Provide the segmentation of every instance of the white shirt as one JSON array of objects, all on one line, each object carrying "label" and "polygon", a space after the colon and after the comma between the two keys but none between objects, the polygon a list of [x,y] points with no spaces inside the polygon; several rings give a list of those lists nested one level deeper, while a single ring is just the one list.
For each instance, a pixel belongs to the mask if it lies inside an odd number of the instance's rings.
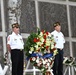
[{"label": "white shirt", "polygon": [[17,36],[14,32],[12,34],[8,36],[7,40],[7,44],[9,44],[12,50],[13,49],[24,49],[24,43],[21,35],[18,34]]},{"label": "white shirt", "polygon": [[64,47],[64,45],[65,41],[64,36],[62,32],[58,32],[55,30],[51,33],[54,37],[54,39],[56,43],[56,48],[58,48],[63,49]]}]

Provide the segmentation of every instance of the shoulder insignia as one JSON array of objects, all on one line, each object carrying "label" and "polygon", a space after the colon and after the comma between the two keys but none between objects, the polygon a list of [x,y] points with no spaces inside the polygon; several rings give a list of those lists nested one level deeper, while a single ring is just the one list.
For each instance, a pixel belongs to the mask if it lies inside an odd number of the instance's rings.
[{"label": "shoulder insignia", "polygon": [[7,41],[10,41],[10,35],[7,39]]}]

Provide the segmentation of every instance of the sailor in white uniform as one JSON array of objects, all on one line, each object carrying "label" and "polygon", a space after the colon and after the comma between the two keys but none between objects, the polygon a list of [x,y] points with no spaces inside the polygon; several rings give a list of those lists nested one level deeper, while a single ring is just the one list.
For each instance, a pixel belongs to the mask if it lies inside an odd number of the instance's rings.
[{"label": "sailor in white uniform", "polygon": [[65,41],[63,33],[61,31],[61,27],[59,22],[56,22],[54,25],[55,30],[51,33],[53,36],[56,43],[56,47],[58,51],[58,53],[55,57],[55,59],[53,69],[54,75],[63,75],[63,50]]},{"label": "sailor in white uniform", "polygon": [[24,43],[22,37],[19,33],[19,24],[17,23],[13,24],[12,27],[13,31],[12,34],[7,37],[7,47],[9,51],[11,54],[12,68],[12,75],[23,75],[23,55]]}]

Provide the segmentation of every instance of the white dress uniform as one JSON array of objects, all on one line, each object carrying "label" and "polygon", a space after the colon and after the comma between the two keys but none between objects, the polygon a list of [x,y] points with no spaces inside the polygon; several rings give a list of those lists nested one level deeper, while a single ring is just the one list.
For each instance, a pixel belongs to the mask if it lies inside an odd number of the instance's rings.
[{"label": "white dress uniform", "polygon": [[12,34],[8,36],[7,40],[7,44],[9,44],[11,49],[10,54],[11,52],[11,56],[12,66],[12,75],[23,75],[23,64],[24,60],[23,62],[24,56],[24,52],[23,51],[24,47],[24,43],[21,35],[19,34],[17,35],[13,32]]},{"label": "white dress uniform", "polygon": [[24,43],[21,35],[18,34],[17,36],[14,32],[12,34],[8,36],[7,40],[7,44],[9,44],[11,48],[11,50],[16,49],[24,49]]},{"label": "white dress uniform", "polygon": [[53,70],[54,75],[63,75],[63,50],[65,41],[64,36],[62,32],[58,32],[55,30],[51,33],[54,37],[54,39],[56,43],[56,47],[58,51],[58,53],[55,57],[54,63]]},{"label": "white dress uniform", "polygon": [[56,48],[63,49],[64,47],[64,45],[65,41],[64,36],[62,32],[58,32],[55,30],[51,33],[54,37],[54,39],[56,43]]}]

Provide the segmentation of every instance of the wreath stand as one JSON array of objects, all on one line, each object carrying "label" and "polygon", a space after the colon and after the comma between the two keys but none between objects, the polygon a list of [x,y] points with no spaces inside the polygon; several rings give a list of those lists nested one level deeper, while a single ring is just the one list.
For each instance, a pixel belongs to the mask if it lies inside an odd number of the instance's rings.
[{"label": "wreath stand", "polygon": [[[33,69],[28,69],[28,68],[30,64],[30,60],[29,60],[25,69],[24,70],[24,75],[26,75],[26,72],[33,72],[33,75],[36,75],[36,72],[40,72],[40,70],[36,69],[33,65]],[[49,70],[52,72],[54,70]],[[39,75],[44,75],[42,73]],[[48,75],[49,75],[49,74],[48,73]],[[52,75],[53,75],[53,74],[52,73]]]},{"label": "wreath stand", "polygon": [[[28,69],[28,68],[30,64],[30,59],[27,63],[27,65],[24,71],[24,75],[26,75],[26,72],[33,72],[33,75],[36,75],[36,71],[41,71],[37,69],[33,66],[33,69]],[[42,74],[41,73],[41,75],[42,75]]]},{"label": "wreath stand", "polygon": [[[66,68],[63,75],[67,75],[68,72],[68,75],[74,75],[74,71],[76,71],[76,67],[71,65],[66,65]],[[71,72],[71,71],[73,71]],[[72,73],[72,74],[71,74]]]}]

